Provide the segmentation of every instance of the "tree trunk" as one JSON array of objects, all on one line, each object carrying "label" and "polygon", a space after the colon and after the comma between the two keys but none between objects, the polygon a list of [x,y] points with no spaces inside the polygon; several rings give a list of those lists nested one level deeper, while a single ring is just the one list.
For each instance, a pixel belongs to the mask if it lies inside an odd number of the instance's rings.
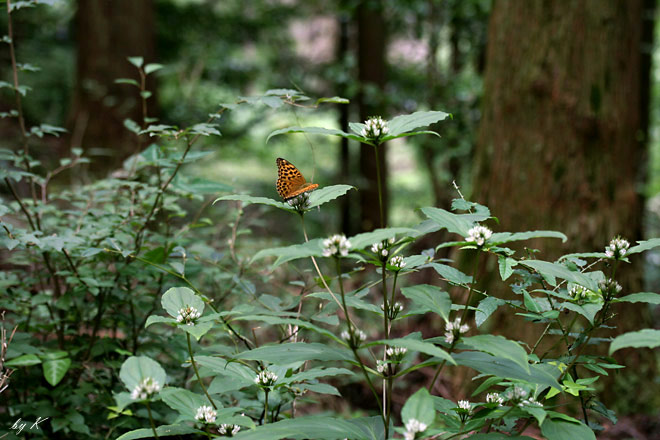
[{"label": "tree trunk", "polygon": [[[130,78],[139,80],[137,69],[126,60],[130,56],[142,56],[146,63],[153,61],[155,50],[153,5],[151,0],[77,0],[76,27],[78,47],[77,52],[77,75],[72,108],[69,123],[73,146],[82,146],[90,156],[103,156],[102,160],[94,160],[91,166],[93,171],[98,173],[116,168],[129,156],[134,153],[138,145],[137,137],[125,128],[123,122],[127,117],[142,125],[141,101],[138,89],[130,85],[113,83],[117,78]],[[153,83],[146,86],[153,92]],[[155,102],[154,97],[149,100]]]},{"label": "tree trunk", "polygon": [[[651,46],[649,28],[654,23],[646,19],[655,1],[633,0],[600,0],[571,2],[529,1],[495,1],[490,23],[484,87],[483,113],[475,154],[474,201],[485,204],[499,220],[496,231],[559,230],[568,235],[569,243],[546,239],[524,244],[542,250],[540,258],[550,260],[568,252],[602,251],[611,238],[619,234],[633,243],[642,238],[642,184],[645,176],[646,132],[648,124],[649,61],[642,51]],[[616,324],[619,332],[645,327],[643,307],[617,307]],[[534,338],[533,334],[521,332],[522,320],[504,319],[501,315],[489,323],[500,333],[519,339]],[[641,259],[637,258],[618,279],[624,287],[624,293],[632,293],[641,288]],[[479,288],[495,293],[494,284],[484,279]],[[489,270],[498,273],[494,259]],[[636,398],[638,404],[650,401]]]},{"label": "tree trunk", "polygon": [[[385,45],[385,25],[383,17],[381,1],[375,0],[364,0],[357,6],[358,47],[358,72],[360,84],[360,92],[358,97],[359,113],[361,121],[365,121],[368,117],[381,115],[388,120],[388,115],[382,115],[385,108],[384,89],[386,80]],[[361,144],[359,165],[361,181],[359,194],[361,210],[359,228],[364,231],[369,231],[381,226],[377,181],[377,174],[374,147],[367,145]],[[387,223],[388,204],[387,187],[386,146],[382,144],[379,148],[379,158],[381,174],[381,184],[383,192],[383,203],[384,223]]]}]

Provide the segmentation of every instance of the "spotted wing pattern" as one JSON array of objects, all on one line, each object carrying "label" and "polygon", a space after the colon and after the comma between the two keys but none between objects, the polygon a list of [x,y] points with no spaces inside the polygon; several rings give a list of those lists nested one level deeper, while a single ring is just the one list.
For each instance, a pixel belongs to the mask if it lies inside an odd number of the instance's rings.
[{"label": "spotted wing pattern", "polygon": [[285,159],[281,158],[277,158],[276,162],[278,170],[278,178],[276,184],[278,194],[285,200],[287,200],[297,196],[302,193],[318,188],[318,184],[308,183],[296,167]]}]

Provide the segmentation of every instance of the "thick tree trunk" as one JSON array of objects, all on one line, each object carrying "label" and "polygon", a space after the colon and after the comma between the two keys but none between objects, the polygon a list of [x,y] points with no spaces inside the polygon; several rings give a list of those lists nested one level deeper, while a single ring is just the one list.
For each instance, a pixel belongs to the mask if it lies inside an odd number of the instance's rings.
[{"label": "thick tree trunk", "polygon": [[103,156],[102,160],[94,160],[92,170],[99,172],[113,169],[121,165],[122,161],[135,152],[138,143],[135,135],[124,128],[123,121],[128,117],[142,125],[142,114],[139,90],[133,86],[114,83],[115,79],[122,78],[139,79],[137,69],[126,60],[130,56],[141,56],[148,62],[153,62],[155,50],[153,5],[151,0],[77,0],[76,28],[78,45],[77,76],[69,125],[73,146],[81,146],[91,155]]},{"label": "thick tree trunk", "polygon": [[[380,115],[387,119],[388,115],[382,115],[385,108],[384,89],[386,80],[385,45],[385,33],[382,6],[380,0],[364,0],[358,5],[357,12],[358,42],[358,72],[360,84],[360,91],[358,99],[360,120],[365,121],[368,117]],[[361,178],[359,195],[361,211],[359,228],[365,232],[381,226],[378,197],[376,164],[374,150],[372,146],[361,144],[359,165]],[[381,173],[381,183],[383,191],[383,211],[386,224],[388,210],[386,152],[386,146],[382,144],[379,148],[379,158]]]},{"label": "thick tree trunk", "polygon": [[[632,243],[642,238],[642,185],[646,170],[645,144],[648,121],[649,63],[644,51],[651,47],[648,30],[654,1],[634,0],[601,0],[570,2],[529,0],[525,1],[495,1],[491,16],[485,76],[483,113],[475,155],[474,201],[487,205],[500,222],[494,229],[501,231],[518,231],[548,229],[563,231],[570,239],[563,246],[559,240],[542,240],[525,245],[542,250],[541,258],[550,260],[564,253],[576,251],[602,251],[611,238],[620,234]],[[488,324],[498,333],[529,341],[536,336],[515,327],[530,324],[500,316],[492,317]],[[617,333],[645,326],[644,307],[617,308]],[[642,259],[636,258],[626,273],[616,272],[626,294],[641,289]],[[497,284],[484,279],[479,288],[495,293]],[[488,270],[497,273],[494,259]],[[611,403],[615,397],[611,394],[603,401]],[[636,375],[641,382],[649,379]],[[638,404],[650,400],[636,399]],[[629,366],[636,361],[626,359]]]}]

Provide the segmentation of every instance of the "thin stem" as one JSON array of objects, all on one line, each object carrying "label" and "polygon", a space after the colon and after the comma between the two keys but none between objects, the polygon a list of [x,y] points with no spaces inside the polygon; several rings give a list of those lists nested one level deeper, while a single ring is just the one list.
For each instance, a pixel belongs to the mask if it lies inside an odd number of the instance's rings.
[{"label": "thin stem", "polygon": [[478,267],[479,260],[481,253],[481,249],[478,249],[476,259],[475,257],[475,262],[472,275],[472,282],[470,283],[470,287],[468,296],[461,318],[460,325],[464,325],[467,315],[468,309],[474,289],[476,283],[476,279]]},{"label": "thin stem", "polygon": [[264,415],[263,424],[266,424],[268,420],[268,400],[269,390],[268,388],[264,388],[265,397],[264,400]]},{"label": "thin stem", "polygon": [[[324,277],[318,265],[314,256],[310,256],[317,273],[323,285],[328,292],[337,304],[341,307],[341,304],[326,282]],[[309,242],[304,221],[304,215],[302,212],[300,215],[302,226],[303,234],[306,242]]]},{"label": "thin stem", "polygon": [[191,342],[190,334],[186,332],[188,349],[192,366],[193,366],[194,371],[200,385],[204,393],[214,409],[217,410],[217,408],[214,402],[211,398],[199,374],[194,358],[192,349]]},{"label": "thin stem", "polygon": [[149,401],[146,401],[145,404],[147,408],[150,424],[155,438],[158,439],[159,437],[157,433],[156,429],[151,410],[150,406]]},{"label": "thin stem", "polygon": [[379,202],[380,220],[380,224],[381,228],[385,227],[386,223],[384,215],[383,199],[382,194],[381,176],[379,154],[378,152],[380,144],[374,148],[375,154],[376,165],[377,177],[377,185]]}]

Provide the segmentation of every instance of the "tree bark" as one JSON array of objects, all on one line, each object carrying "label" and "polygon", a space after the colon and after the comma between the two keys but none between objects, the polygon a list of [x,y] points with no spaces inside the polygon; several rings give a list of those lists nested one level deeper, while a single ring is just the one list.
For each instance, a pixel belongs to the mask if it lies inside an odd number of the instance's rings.
[{"label": "tree bark", "polygon": [[[76,83],[69,123],[73,146],[80,146],[93,156],[102,156],[103,160],[94,160],[90,168],[97,173],[114,169],[136,150],[138,143],[136,136],[125,128],[123,122],[127,117],[142,125],[141,102],[138,89],[130,85],[114,83],[115,79],[128,77],[139,81],[138,70],[126,60],[130,56],[142,56],[146,63],[153,61],[155,54],[154,21],[152,0],[78,0],[76,17],[77,49],[77,62]],[[147,88],[153,92],[153,83],[148,83]],[[149,101],[155,102],[153,95]]]},{"label": "tree bark", "polygon": [[[360,92],[358,97],[359,113],[361,121],[365,121],[368,117],[381,115],[384,119],[388,119],[387,115],[382,115],[385,107],[384,90],[386,81],[385,40],[385,25],[382,9],[382,3],[378,0],[364,0],[357,6],[358,50],[358,73],[360,84]],[[364,231],[369,231],[381,226],[378,200],[377,175],[374,147],[367,145],[361,144],[359,163],[361,181],[359,194],[361,210],[359,228]],[[379,150],[379,158],[381,174],[381,184],[383,191],[383,203],[384,223],[387,224],[388,208],[386,145],[380,145]]]}]

